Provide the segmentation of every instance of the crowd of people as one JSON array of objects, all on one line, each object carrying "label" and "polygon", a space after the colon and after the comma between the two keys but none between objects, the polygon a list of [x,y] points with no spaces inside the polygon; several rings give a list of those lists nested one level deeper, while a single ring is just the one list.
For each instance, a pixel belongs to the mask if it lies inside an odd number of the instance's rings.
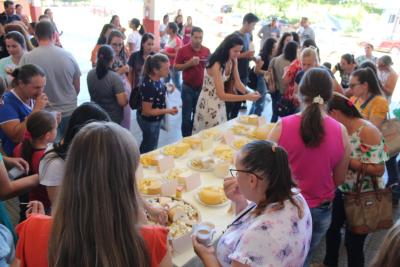
[{"label": "crowd of people", "polygon": [[[4,1],[5,12],[0,15],[0,96],[0,136],[2,147],[0,158],[0,200],[6,200],[18,195],[20,203],[20,223],[15,229],[2,202],[0,202],[0,266],[146,266],[173,266],[167,230],[163,225],[167,219],[166,211],[143,200],[137,188],[136,177],[140,154],[157,149],[161,127],[166,115],[182,115],[181,133],[183,138],[236,118],[243,104],[252,102],[248,113],[261,116],[264,112],[268,93],[272,100],[272,122],[276,122],[267,139],[248,143],[237,153],[231,175],[224,180],[224,193],[235,205],[235,219],[227,227],[215,248],[204,246],[193,236],[193,249],[205,266],[310,266],[313,253],[325,237],[327,245],[325,259],[319,266],[338,266],[341,231],[344,226],[348,266],[365,266],[363,247],[367,234],[353,233],[346,223],[343,195],[356,190],[357,175],[361,170],[366,174],[361,190],[365,192],[399,183],[397,155],[389,155],[380,129],[389,112],[389,105],[398,78],[390,56],[374,57],[372,44],[365,44],[365,54],[356,58],[350,54],[344,54],[334,66],[327,61],[322,64],[314,32],[307,17],[301,18],[298,32],[281,32],[275,17],[257,33],[261,43],[259,54],[255,52],[253,31],[260,18],[251,12],[244,16],[241,28],[227,36],[213,52],[203,45],[203,31],[191,16],[187,16],[186,23],[180,9],[171,23],[167,14],[160,25],[159,38],[148,32],[137,17],[129,21],[130,32],[123,28],[117,15],[104,25],[91,54],[92,68],[86,78],[91,101],[77,106],[81,72],[73,55],[62,47],[52,11],[47,8],[36,24],[22,13],[22,6]],[[399,225],[395,225],[389,232],[371,266],[399,267]],[[132,119],[136,119],[143,134],[142,142],[138,146],[130,131]],[[182,100],[182,108],[167,105],[168,94],[179,89]],[[148,225],[149,216],[161,225]],[[386,167],[389,182],[382,178]],[[131,118],[132,110],[136,110],[136,118]],[[398,205],[398,199],[393,198],[393,206]]]}]

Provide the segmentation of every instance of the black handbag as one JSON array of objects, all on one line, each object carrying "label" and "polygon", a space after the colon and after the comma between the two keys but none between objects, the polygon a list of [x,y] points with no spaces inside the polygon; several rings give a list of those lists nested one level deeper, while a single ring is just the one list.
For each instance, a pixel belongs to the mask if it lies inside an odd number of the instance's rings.
[{"label": "black handbag", "polygon": [[279,117],[283,117],[291,115],[296,113],[298,109],[298,108],[291,99],[288,99],[284,97],[282,97],[277,103],[277,113]]},{"label": "black handbag", "polygon": [[249,68],[248,77],[248,81],[247,86],[252,89],[255,90],[257,89],[257,83],[258,77],[256,76],[258,76],[255,72],[255,67],[254,67],[250,69]]}]

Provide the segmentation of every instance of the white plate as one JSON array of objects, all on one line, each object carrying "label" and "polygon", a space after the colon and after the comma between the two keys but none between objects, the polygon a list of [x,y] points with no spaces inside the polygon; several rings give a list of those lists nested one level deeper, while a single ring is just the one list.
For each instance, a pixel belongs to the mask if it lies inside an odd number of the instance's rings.
[{"label": "white plate", "polygon": [[242,146],[242,147],[248,143],[252,142],[251,141],[251,139],[242,137],[240,138],[235,139],[237,140],[232,141],[232,143],[230,145],[233,149],[237,151],[241,149],[242,148],[238,148],[234,145],[235,141],[242,140],[244,140],[248,142],[246,143]]},{"label": "white plate", "polygon": [[187,157],[187,156],[190,152],[191,148],[189,148],[189,150],[181,156],[177,156],[171,155],[165,153],[165,147],[164,147],[162,148],[161,149],[161,153],[166,156],[171,156],[175,158],[173,159],[182,159]]},{"label": "white plate", "polygon": [[206,204],[203,202],[201,200],[198,195],[202,188],[198,188],[194,193],[194,197],[196,201],[200,203],[202,205],[208,207],[215,207],[213,208],[223,207],[229,204],[230,202],[228,198],[225,202],[215,205],[212,205]]},{"label": "white plate", "polygon": [[[157,194],[151,195],[143,193],[139,188],[139,183],[137,187],[137,188],[140,194],[145,197],[160,197],[161,195],[162,194]],[[162,180],[160,179],[150,179],[153,180]],[[143,179],[140,180],[147,180],[150,178],[145,179],[147,178]],[[138,183],[140,182],[139,180]]]},{"label": "white plate", "polygon": [[192,170],[202,172],[210,172],[214,170],[214,167],[212,167],[204,169],[199,169],[192,166],[191,162],[196,159],[192,159],[187,161],[187,166]]}]

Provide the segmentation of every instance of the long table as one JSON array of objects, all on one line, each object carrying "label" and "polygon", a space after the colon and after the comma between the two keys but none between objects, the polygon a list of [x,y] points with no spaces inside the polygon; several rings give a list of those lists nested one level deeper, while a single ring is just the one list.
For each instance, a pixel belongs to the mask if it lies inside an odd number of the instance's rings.
[{"label": "long table", "polygon": [[[233,219],[234,213],[228,211],[230,207],[230,203],[224,206],[218,207],[210,207],[200,204],[198,200],[195,199],[195,190],[188,192],[183,192],[182,199],[194,206],[198,211],[200,213],[201,221],[206,222],[210,222],[215,225],[216,233],[213,240],[217,240],[222,234],[222,233]],[[190,243],[185,251],[178,252],[174,251],[173,256],[173,264],[176,266],[197,266],[196,261],[199,261],[193,250],[191,243]],[[174,162],[176,168],[188,168],[187,163],[188,165],[189,160],[195,157],[211,155],[212,157],[213,148],[222,142],[221,140],[214,140],[213,143],[212,148],[206,151],[202,151],[199,149],[192,149],[180,158],[176,158]],[[223,179],[216,176],[211,172],[199,172],[202,185],[200,186],[223,186]],[[222,133],[227,132],[232,125],[238,123],[235,119],[214,127],[215,128]],[[144,178],[151,177],[156,177],[162,175],[153,168],[143,168]],[[153,152],[161,153],[162,148],[159,148]],[[201,133],[193,136],[199,136]]]}]

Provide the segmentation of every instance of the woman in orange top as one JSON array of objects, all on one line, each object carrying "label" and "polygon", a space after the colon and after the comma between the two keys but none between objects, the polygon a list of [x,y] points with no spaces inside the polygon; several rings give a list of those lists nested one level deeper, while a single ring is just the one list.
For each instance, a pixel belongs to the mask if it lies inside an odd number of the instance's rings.
[{"label": "woman in orange top", "polygon": [[24,222],[17,226],[19,237],[17,248],[17,257],[21,262],[21,267],[27,266],[46,267],[79,266],[83,267],[102,266],[113,266],[117,267],[136,266],[141,267],[172,266],[171,256],[167,244],[167,230],[159,226],[140,225],[145,221],[140,198],[135,180],[135,174],[139,161],[139,153],[138,148],[130,132],[113,123],[92,122],[81,129],[72,142],[66,162],[65,172],[60,194],[55,206],[53,218],[42,215],[32,215]]},{"label": "woman in orange top", "polygon": [[[387,99],[384,97],[381,86],[375,73],[371,68],[367,67],[367,68],[358,69],[351,74],[349,86],[353,93],[351,100],[355,105],[363,116],[366,119],[373,123],[376,127],[380,128],[383,122],[386,118],[389,111],[389,105]],[[397,153],[386,162],[386,167],[388,174],[388,186],[399,181],[399,170],[396,161]],[[396,204],[398,200],[394,200],[394,204]]]},{"label": "woman in orange top", "polygon": [[107,40],[112,30],[116,28],[111,24],[105,24],[103,27],[97,42],[91,53],[91,57],[90,61],[92,62],[92,67],[94,67],[96,66],[97,58],[97,53],[101,46],[107,43]]}]

